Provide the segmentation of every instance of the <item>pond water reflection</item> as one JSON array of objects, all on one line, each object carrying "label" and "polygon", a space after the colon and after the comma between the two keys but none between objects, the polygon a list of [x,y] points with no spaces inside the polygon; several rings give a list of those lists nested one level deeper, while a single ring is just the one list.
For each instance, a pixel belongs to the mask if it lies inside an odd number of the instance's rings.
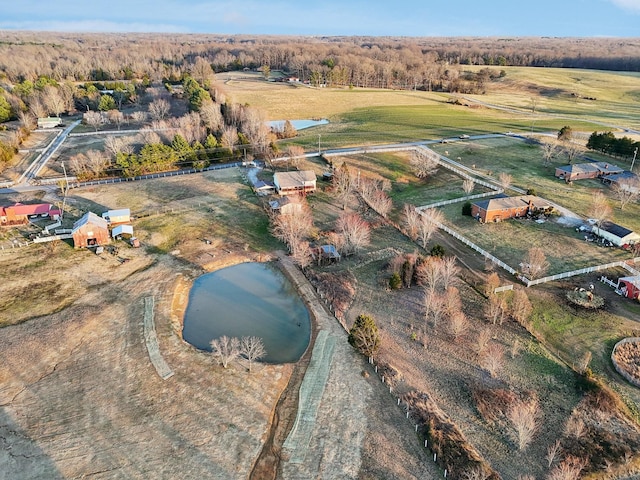
[{"label": "pond water reflection", "polygon": [[185,314],[183,330],[183,338],[189,343],[200,349],[210,351],[209,341],[224,335],[231,337],[254,336],[262,338],[267,354],[262,361],[273,363],[285,363],[297,361],[307,348],[310,338],[310,320],[308,312],[302,300],[289,280],[274,266],[261,263],[243,263],[201,276],[195,282],[190,292],[188,305]]}]

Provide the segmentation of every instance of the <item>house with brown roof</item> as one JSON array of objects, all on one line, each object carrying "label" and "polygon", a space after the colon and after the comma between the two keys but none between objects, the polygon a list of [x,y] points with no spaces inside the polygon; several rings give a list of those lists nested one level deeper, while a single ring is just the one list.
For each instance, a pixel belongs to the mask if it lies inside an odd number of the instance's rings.
[{"label": "house with brown roof", "polygon": [[298,171],[276,172],[274,175],[274,182],[276,190],[280,195],[303,194],[315,192],[316,188],[316,176],[314,172],[309,170]]},{"label": "house with brown roof", "polygon": [[74,248],[80,248],[93,247],[106,244],[111,241],[107,221],[92,212],[88,212],[75,223],[72,230],[72,236],[74,244]]},{"label": "house with brown roof", "polygon": [[574,164],[557,167],[555,171],[555,178],[563,179],[567,182],[586,179],[601,178],[611,175],[619,174],[623,173],[623,169],[607,162],[587,162],[589,163]]},{"label": "house with brown roof", "polygon": [[60,209],[50,204],[27,204],[17,203],[10,206],[0,207],[0,224],[5,225],[27,224],[30,219],[41,218],[49,218],[53,220],[58,220],[61,214]]},{"label": "house with brown roof", "polygon": [[486,200],[482,200],[472,204],[471,212],[472,216],[483,223],[492,222],[498,222],[513,218],[521,218],[531,214],[542,213],[550,213],[553,209],[549,202],[539,197],[531,195],[524,195],[513,197],[501,196]]}]

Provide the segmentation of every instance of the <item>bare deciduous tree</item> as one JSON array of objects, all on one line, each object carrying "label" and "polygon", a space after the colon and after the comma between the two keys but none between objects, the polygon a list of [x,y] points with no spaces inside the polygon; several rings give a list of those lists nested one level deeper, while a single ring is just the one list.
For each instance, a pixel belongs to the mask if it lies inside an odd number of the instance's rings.
[{"label": "bare deciduous tree", "polygon": [[235,150],[235,146],[238,141],[238,134],[237,130],[235,126],[224,126],[222,132],[220,142],[223,147],[228,149],[232,154]]},{"label": "bare deciduous tree", "polygon": [[154,131],[150,129],[146,128],[140,131],[138,135],[138,142],[144,144],[154,144],[161,143],[161,139],[159,135]]},{"label": "bare deciduous tree", "polygon": [[623,210],[629,203],[634,202],[640,197],[640,181],[636,178],[629,178],[627,179],[623,179],[613,184],[612,189],[614,195],[620,203],[620,209]]},{"label": "bare deciduous tree", "polygon": [[578,145],[574,143],[567,143],[564,147],[564,152],[567,158],[569,164],[571,164],[574,159],[582,152],[582,148]]},{"label": "bare deciduous tree", "polygon": [[418,236],[422,247],[426,249],[428,243],[431,237],[438,229],[438,225],[442,223],[444,219],[444,217],[441,211],[435,208],[429,208],[420,212],[420,221],[418,225]]},{"label": "bare deciduous tree", "polygon": [[478,466],[472,469],[465,472],[462,478],[464,480],[486,480],[490,477],[490,473],[486,472],[482,467]]},{"label": "bare deciduous tree", "polygon": [[99,112],[89,111],[83,114],[83,122],[88,125],[92,127],[97,131],[98,127],[105,124],[105,119],[103,115]]},{"label": "bare deciduous tree", "polygon": [[498,294],[493,294],[489,296],[489,302],[485,305],[484,314],[485,316],[493,325],[498,324],[502,325],[504,319],[505,311],[507,307],[506,302],[503,296]]},{"label": "bare deciduous tree", "polygon": [[407,230],[407,234],[412,241],[415,241],[418,237],[419,225],[421,220],[419,213],[414,206],[409,204],[405,204],[403,208],[403,218],[405,226]]},{"label": "bare deciduous tree", "polygon": [[369,223],[364,220],[361,216],[355,213],[348,213],[344,212],[337,220],[336,225],[336,230],[343,239],[343,252],[347,255],[352,254],[356,254],[370,242],[370,228]]},{"label": "bare deciduous tree", "polygon": [[497,273],[492,272],[487,278],[485,285],[485,295],[489,296],[495,294],[495,289],[500,286],[500,279]]},{"label": "bare deciduous tree", "polygon": [[612,213],[612,209],[605,195],[602,192],[598,191],[593,194],[592,199],[591,206],[589,212],[590,217],[596,220],[596,226],[601,227],[602,223],[610,217]]},{"label": "bare deciduous tree", "polygon": [[479,355],[483,355],[487,347],[488,346],[493,335],[491,328],[485,327],[478,332],[476,344],[478,353]]},{"label": "bare deciduous tree", "polygon": [[458,288],[454,286],[450,286],[445,290],[444,297],[444,304],[445,313],[449,316],[451,316],[458,312],[462,311],[462,305]]},{"label": "bare deciduous tree", "polygon": [[448,320],[448,324],[449,332],[453,338],[456,343],[460,336],[468,330],[469,324],[468,320],[465,314],[461,311],[458,311],[449,316]]},{"label": "bare deciduous tree", "polygon": [[109,110],[107,113],[107,117],[110,123],[114,124],[116,125],[118,130],[120,130],[121,125],[124,121],[124,114],[118,110],[114,109],[113,110]]},{"label": "bare deciduous tree", "polygon": [[543,249],[539,247],[532,247],[523,260],[522,265],[523,272],[527,274],[531,280],[542,277],[547,271],[550,265],[546,258],[546,256]]},{"label": "bare deciduous tree", "polygon": [[573,416],[570,417],[565,426],[565,434],[568,436],[574,437],[578,439],[584,437],[587,432],[587,428],[583,420]]},{"label": "bare deciduous tree", "polygon": [[559,439],[552,444],[548,446],[545,457],[547,461],[548,467],[550,468],[560,453],[561,451],[561,443]]},{"label": "bare deciduous tree", "polygon": [[512,175],[508,174],[509,173],[501,172],[498,177],[498,181],[501,186],[504,190],[506,190],[511,186],[513,179]]},{"label": "bare deciduous tree", "polygon": [[494,343],[490,343],[485,349],[481,357],[481,367],[485,369],[490,375],[493,378],[497,377],[503,366],[504,362],[504,350],[501,345]]},{"label": "bare deciduous tree", "polygon": [[444,290],[443,281],[443,261],[438,257],[428,257],[418,266],[416,274],[419,284],[425,287],[426,290],[429,290],[434,292]]},{"label": "bare deciduous tree", "polygon": [[524,450],[531,442],[538,428],[538,424],[539,408],[537,398],[533,398],[526,401],[518,400],[511,405],[507,413],[509,419],[515,432],[515,439],[518,446],[519,450]]},{"label": "bare deciduous tree", "polygon": [[458,276],[460,271],[457,264],[457,260],[455,256],[449,256],[441,258],[442,264],[442,285],[444,289],[448,289],[448,288],[457,284],[459,280]]},{"label": "bare deciduous tree", "polygon": [[510,316],[523,326],[527,326],[529,318],[533,310],[533,307],[524,289],[520,288],[516,288],[513,292],[511,299],[509,311]]},{"label": "bare deciduous tree", "polygon": [[424,292],[423,300],[425,316],[425,339],[424,346],[426,347],[427,328],[430,322],[435,330],[444,312],[444,298],[442,294],[438,292],[427,289]]},{"label": "bare deciduous tree", "polygon": [[170,105],[168,101],[162,98],[158,98],[149,104],[148,109],[149,114],[153,120],[164,120],[168,116],[170,109]]},{"label": "bare deciduous tree", "polygon": [[439,165],[438,161],[439,157],[436,153],[425,149],[413,150],[410,160],[410,165],[413,172],[418,178],[425,178],[435,173]]},{"label": "bare deciduous tree", "polygon": [[310,233],[313,228],[313,217],[310,208],[304,199],[297,197],[293,197],[292,201],[300,204],[300,208],[295,208],[286,214],[282,214],[275,212],[270,212],[271,227],[273,235],[288,246],[290,253],[293,253],[302,246],[301,243]]},{"label": "bare deciduous tree", "polygon": [[470,195],[473,191],[475,186],[475,182],[472,179],[468,178],[463,181],[462,187],[465,194]]},{"label": "bare deciduous tree", "polygon": [[240,340],[240,344],[239,349],[241,355],[245,356],[248,361],[249,367],[249,372],[253,371],[252,370],[252,363],[258,359],[262,358],[266,355],[266,351],[264,347],[264,344],[261,338],[254,336],[245,336]]},{"label": "bare deciduous tree", "polygon": [[381,189],[377,189],[369,196],[365,200],[374,211],[384,218],[386,218],[393,207],[393,203],[390,197]]},{"label": "bare deciduous tree", "polygon": [[139,123],[143,123],[147,121],[148,116],[147,112],[141,111],[136,111],[132,113],[131,114],[131,118],[134,122]]},{"label": "bare deciduous tree", "polygon": [[582,471],[587,464],[586,459],[581,459],[572,455],[568,456],[553,469],[547,477],[547,480],[578,480]]},{"label": "bare deciduous tree", "polygon": [[332,184],[335,198],[342,204],[342,209],[345,209],[355,189],[355,183],[351,173],[345,161],[341,166],[333,171]]},{"label": "bare deciduous tree", "polygon": [[210,345],[213,356],[219,359],[220,362],[225,369],[227,368],[229,363],[237,358],[240,353],[240,341],[234,337],[221,336],[220,338],[211,340]]},{"label": "bare deciduous tree", "polygon": [[544,166],[548,166],[551,162],[551,160],[556,154],[558,150],[558,146],[556,142],[542,142],[542,150],[544,162]]},{"label": "bare deciduous tree", "polygon": [[301,162],[304,158],[305,153],[303,147],[298,145],[292,145],[287,148],[287,155],[289,159],[289,165],[297,169],[299,168]]},{"label": "bare deciduous tree", "polygon": [[57,87],[51,85],[47,85],[44,89],[42,93],[42,100],[46,107],[49,113],[53,114],[58,118],[65,108],[65,102],[59,91]]}]

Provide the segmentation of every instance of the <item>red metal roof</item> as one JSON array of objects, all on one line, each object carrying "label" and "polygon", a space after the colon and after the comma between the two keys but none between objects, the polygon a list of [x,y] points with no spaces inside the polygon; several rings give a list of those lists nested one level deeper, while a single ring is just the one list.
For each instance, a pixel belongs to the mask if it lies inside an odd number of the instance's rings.
[{"label": "red metal roof", "polygon": [[16,203],[15,205],[3,207],[2,210],[4,210],[3,214],[7,214],[12,213],[15,215],[35,215],[46,214],[50,215],[55,214],[53,210],[57,210],[56,214],[60,214],[59,210],[55,209],[53,205],[49,204],[31,204],[27,205],[19,203]]}]

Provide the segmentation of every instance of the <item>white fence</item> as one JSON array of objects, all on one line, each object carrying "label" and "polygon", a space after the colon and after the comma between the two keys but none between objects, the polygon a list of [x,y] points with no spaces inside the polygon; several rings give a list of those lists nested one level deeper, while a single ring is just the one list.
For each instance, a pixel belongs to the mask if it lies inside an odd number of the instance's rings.
[{"label": "white fence", "polygon": [[454,199],[446,200],[423,206],[417,207],[417,211],[422,211],[427,209],[439,207],[452,204],[485,197],[494,196],[505,191],[502,189],[497,189],[499,190],[476,194],[467,196]]},{"label": "white fence", "polygon": [[438,228],[444,231],[455,238],[459,240],[473,249],[495,264],[507,271],[513,275],[517,275],[517,271],[499,259],[483,249],[478,246],[469,240],[443,224],[438,224]]},{"label": "white fence", "polygon": [[[619,267],[623,268],[632,273],[637,271],[629,265],[627,261],[619,261],[610,263],[599,265],[553,275],[534,280],[530,280],[523,276],[518,277],[528,287],[573,276],[581,275]],[[630,261],[634,263],[640,262],[640,257],[637,257]]]}]

